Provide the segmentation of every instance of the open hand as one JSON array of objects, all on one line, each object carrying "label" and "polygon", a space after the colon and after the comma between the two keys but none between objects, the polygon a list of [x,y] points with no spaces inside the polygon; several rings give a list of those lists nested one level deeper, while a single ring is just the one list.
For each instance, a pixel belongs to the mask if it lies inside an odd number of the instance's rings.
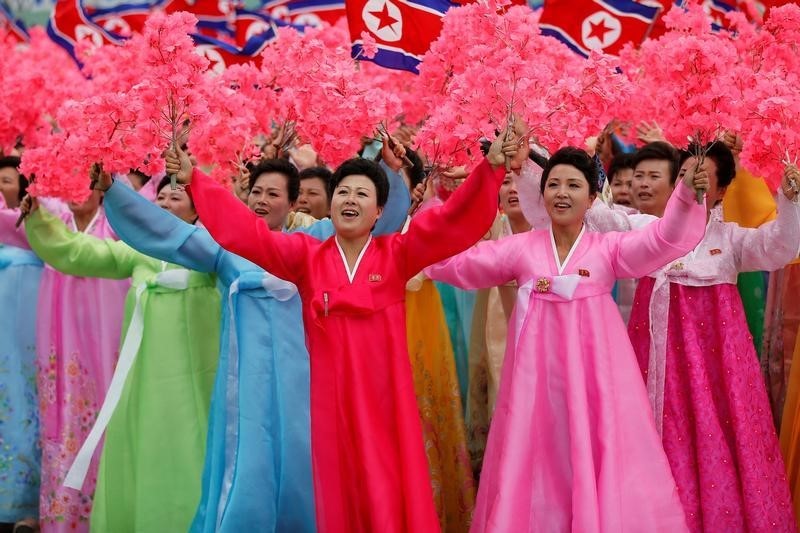
[{"label": "open hand", "polygon": [[667,140],[664,136],[663,131],[656,121],[646,122],[648,121],[642,121],[636,126],[637,139],[646,144],[659,141],[665,142]]}]

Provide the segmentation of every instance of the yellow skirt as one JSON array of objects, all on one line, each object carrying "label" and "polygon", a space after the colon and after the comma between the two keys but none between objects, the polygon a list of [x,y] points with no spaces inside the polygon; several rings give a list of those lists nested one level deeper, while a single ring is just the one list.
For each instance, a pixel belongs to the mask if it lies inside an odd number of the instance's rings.
[{"label": "yellow skirt", "polygon": [[800,265],[795,263],[786,267],[786,273],[789,277],[783,296],[783,314],[784,364],[789,367],[789,376],[785,402],[781,419],[780,436],[780,443],[787,470],[787,476],[792,493],[795,512],[800,527],[800,325]]},{"label": "yellow skirt", "polygon": [[413,370],[415,390],[422,422],[426,453],[428,458],[435,501],[442,531],[446,533],[468,532],[475,501],[476,486],[471,470],[465,435],[465,429],[461,406],[461,401],[452,346],[439,294],[431,280],[425,280],[419,291],[407,291],[406,298],[408,349]]}]

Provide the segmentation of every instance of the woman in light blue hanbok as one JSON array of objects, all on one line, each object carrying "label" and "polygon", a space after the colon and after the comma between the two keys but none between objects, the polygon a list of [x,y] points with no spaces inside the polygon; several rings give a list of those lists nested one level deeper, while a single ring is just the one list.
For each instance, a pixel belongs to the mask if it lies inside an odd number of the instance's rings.
[{"label": "woman in light blue hanbok", "polygon": [[[219,365],[212,398],[201,499],[191,530],[195,532],[232,531],[265,531],[314,532],[316,528],[311,462],[309,398],[310,378],[300,300],[294,285],[273,276],[254,264],[221,248],[203,228],[187,224],[143,198],[122,184],[114,183],[104,197],[107,217],[119,238],[144,254],[200,271],[216,273],[228,300],[223,306]],[[390,232],[401,226],[410,202],[408,191],[396,174],[391,182],[390,202],[374,232]],[[322,240],[334,233],[328,219],[302,230]]]},{"label": "woman in light blue hanbok", "polygon": [[15,230],[14,225],[20,210],[7,208],[3,201],[0,205],[0,523],[11,523],[38,517],[40,477],[40,461],[38,399],[36,388],[36,371],[35,330],[38,293],[43,263],[27,246],[23,231]]}]

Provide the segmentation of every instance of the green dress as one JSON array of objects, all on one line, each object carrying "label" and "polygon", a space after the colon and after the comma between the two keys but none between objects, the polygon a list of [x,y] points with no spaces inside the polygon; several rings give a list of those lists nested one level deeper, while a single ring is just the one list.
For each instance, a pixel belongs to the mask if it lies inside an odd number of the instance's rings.
[{"label": "green dress", "polygon": [[[133,364],[123,386],[119,402],[107,426],[91,517],[91,532],[116,532],[187,531],[198,505],[210,400],[218,356],[220,312],[220,298],[214,275],[191,271],[145,256],[119,241],[103,240],[81,233],[71,233],[60,220],[42,208],[29,217],[26,228],[31,247],[46,263],[69,275],[118,279],[132,278],[132,287],[126,299],[123,339],[128,335],[138,293],[141,312],[142,336]],[[181,288],[166,288],[161,281],[164,271],[184,280]],[[75,309],[85,316],[86,326],[91,327],[92,309]]]}]

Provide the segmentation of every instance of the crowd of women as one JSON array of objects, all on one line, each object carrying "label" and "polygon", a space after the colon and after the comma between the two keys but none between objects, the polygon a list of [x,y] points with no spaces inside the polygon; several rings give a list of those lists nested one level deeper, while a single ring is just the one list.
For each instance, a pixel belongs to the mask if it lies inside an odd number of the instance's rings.
[{"label": "crowd of women", "polygon": [[[95,167],[92,196],[82,205],[29,197],[16,155],[0,158],[0,522],[15,523],[15,531],[155,532],[160,531],[420,532],[615,531],[796,531],[800,497],[800,365],[787,366],[799,349],[797,271],[788,265],[800,254],[800,170],[788,164],[775,198],[737,162],[742,140],[735,134],[680,152],[649,130],[638,147],[629,151],[607,130],[589,150],[569,146],[547,155],[529,139],[519,120],[484,145],[485,157],[470,169],[428,167],[412,149],[407,127],[333,169],[324,168],[309,150],[266,143],[263,156],[226,187],[209,178],[180,142],[164,154],[168,177],[110,175]],[[771,334],[745,304],[736,285],[741,272],[770,272],[768,329],[779,329],[783,393],[777,395],[758,358]]]}]

